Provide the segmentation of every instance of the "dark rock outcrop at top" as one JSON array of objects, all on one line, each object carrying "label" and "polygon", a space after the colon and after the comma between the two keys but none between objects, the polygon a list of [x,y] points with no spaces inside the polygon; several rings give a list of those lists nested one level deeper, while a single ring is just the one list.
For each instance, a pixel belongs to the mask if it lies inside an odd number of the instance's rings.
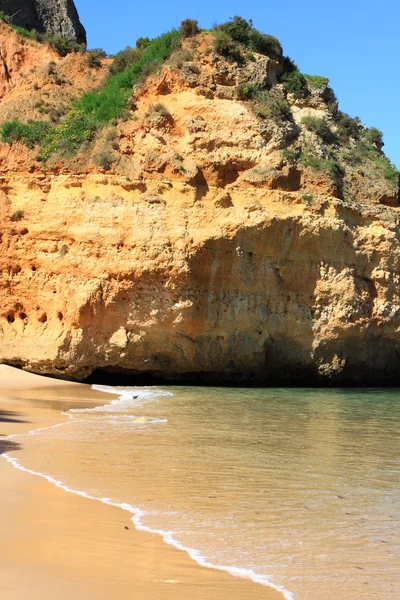
[{"label": "dark rock outcrop at top", "polygon": [[12,23],[30,30],[34,29],[42,33],[48,33],[61,36],[78,43],[86,43],[86,32],[79,19],[78,13],[73,0],[0,0],[0,8],[4,13],[12,18]]}]

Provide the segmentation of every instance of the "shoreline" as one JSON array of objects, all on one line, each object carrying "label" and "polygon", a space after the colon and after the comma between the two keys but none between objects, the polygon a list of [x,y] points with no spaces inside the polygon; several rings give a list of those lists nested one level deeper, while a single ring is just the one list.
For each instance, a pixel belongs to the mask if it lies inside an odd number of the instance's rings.
[{"label": "shoreline", "polygon": [[0,590],[10,600],[21,600],[27,596],[40,599],[54,598],[55,593],[58,600],[64,600],[73,593],[76,598],[114,600],[126,598],[128,594],[140,593],[140,598],[155,600],[187,600],[188,595],[197,600],[243,599],[248,600],[282,600],[285,596],[271,587],[210,565],[200,566],[187,550],[177,548],[137,523],[133,524],[133,510],[128,513],[125,505],[117,506],[61,486],[43,474],[33,474],[26,469],[9,463],[18,460],[18,436],[40,428],[58,425],[69,420],[60,413],[68,408],[107,404],[111,401],[108,394],[92,390],[89,386],[45,378],[0,365],[0,453],[16,453],[0,462],[0,477],[7,482],[0,498],[0,509],[7,518],[0,554]]}]

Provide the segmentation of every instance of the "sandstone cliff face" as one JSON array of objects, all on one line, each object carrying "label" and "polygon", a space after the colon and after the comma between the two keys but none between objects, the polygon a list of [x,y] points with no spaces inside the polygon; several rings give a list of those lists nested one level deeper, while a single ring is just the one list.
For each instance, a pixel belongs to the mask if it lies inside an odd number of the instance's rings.
[{"label": "sandstone cliff face", "polygon": [[[87,156],[71,166],[54,161],[45,168],[37,164],[23,145],[0,146],[0,216],[0,361],[40,373],[82,379],[97,370],[213,381],[398,382],[400,370],[400,250],[398,209],[377,202],[388,200],[386,191],[359,185],[359,197],[343,199],[328,179],[284,160],[281,150],[300,125],[302,112],[326,110],[316,97],[313,105],[295,107],[293,125],[276,133],[271,123],[262,126],[249,107],[234,96],[238,72],[206,53],[201,58],[205,65],[201,72],[191,67],[188,74],[167,66],[132,97],[136,119],[119,123],[114,136],[115,163],[111,170],[97,169]],[[275,77],[276,64],[260,66],[261,59],[252,68],[255,76]],[[161,102],[165,111],[153,110]]]},{"label": "sandstone cliff face", "polygon": [[[144,181],[129,182],[114,176],[14,176],[2,179],[2,211],[0,321],[1,360],[41,373],[82,378],[97,369],[117,368],[130,373],[150,373],[167,377],[194,375],[208,379],[291,380],[327,378],[368,381],[398,378],[400,309],[398,213],[391,208],[370,208],[321,197],[317,202],[307,203],[296,193],[276,191],[254,194],[253,190],[231,189],[229,195],[212,188],[203,199],[196,199],[196,191],[182,182],[169,181],[148,193]],[[19,209],[24,217],[16,222],[9,219]]]},{"label": "sandstone cliff face", "polygon": [[11,17],[14,24],[29,30],[34,29],[39,32],[59,35],[77,43],[86,43],[86,33],[84,27],[80,22],[78,13],[73,0],[0,0],[0,9],[7,15]]}]

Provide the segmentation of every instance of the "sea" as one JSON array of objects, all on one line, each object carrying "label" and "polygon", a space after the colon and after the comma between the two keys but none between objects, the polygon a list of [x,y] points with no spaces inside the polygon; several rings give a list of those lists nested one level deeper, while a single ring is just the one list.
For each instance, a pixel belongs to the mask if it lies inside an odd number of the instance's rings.
[{"label": "sea", "polygon": [[400,389],[232,388],[170,386],[160,387],[115,387],[101,385],[94,388],[109,394],[110,402],[104,406],[70,410],[67,421],[53,428],[37,430],[25,435],[20,452],[6,456],[16,466],[42,475],[65,489],[130,511],[135,527],[159,533],[166,542],[188,552],[192,559],[207,568],[218,567],[232,573],[281,590],[286,600],[400,600]]}]

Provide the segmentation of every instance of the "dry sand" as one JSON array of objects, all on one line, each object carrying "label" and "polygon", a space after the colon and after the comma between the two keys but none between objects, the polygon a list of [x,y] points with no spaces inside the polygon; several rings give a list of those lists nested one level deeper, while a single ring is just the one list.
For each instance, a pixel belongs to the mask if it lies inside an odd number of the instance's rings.
[{"label": "dry sand", "polygon": [[[217,570],[200,567],[183,552],[165,544],[158,535],[135,531],[128,512],[65,492],[42,478],[16,469],[4,459],[0,459],[1,492],[0,497],[1,531],[0,558],[0,597],[6,600],[66,600],[72,597],[76,600],[137,600],[282,600],[283,596],[274,590]],[[107,403],[110,396],[91,390],[88,386],[49,379],[0,365],[0,452],[11,452],[17,440],[7,440],[6,436],[63,422],[62,410],[78,406]]]}]

